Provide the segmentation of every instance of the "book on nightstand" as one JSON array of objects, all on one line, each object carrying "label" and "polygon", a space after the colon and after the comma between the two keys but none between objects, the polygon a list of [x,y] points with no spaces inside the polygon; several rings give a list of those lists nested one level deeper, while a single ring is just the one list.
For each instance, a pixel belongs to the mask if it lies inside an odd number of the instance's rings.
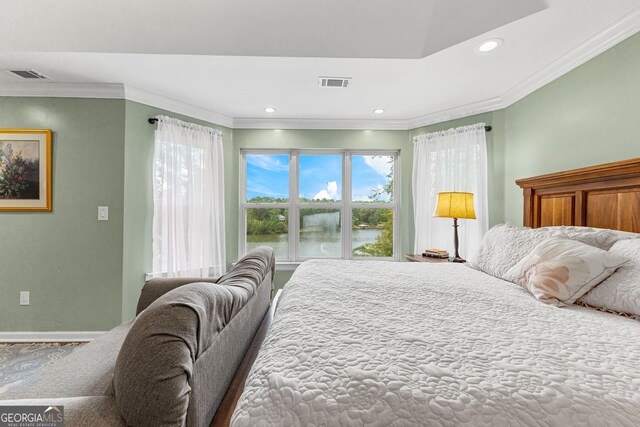
[{"label": "book on nightstand", "polygon": [[434,249],[426,249],[422,254],[422,256],[428,257],[439,258],[448,258],[449,256],[448,252],[446,250]]}]

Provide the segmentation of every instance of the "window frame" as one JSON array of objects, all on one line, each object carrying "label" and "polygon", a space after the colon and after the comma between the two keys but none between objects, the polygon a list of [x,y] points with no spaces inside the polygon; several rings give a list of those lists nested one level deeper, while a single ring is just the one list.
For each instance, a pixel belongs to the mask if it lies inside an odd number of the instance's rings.
[{"label": "window frame", "polygon": [[[277,258],[277,264],[297,264],[310,259],[339,259],[373,261],[398,261],[400,257],[400,188],[399,183],[401,150],[351,149],[240,149],[239,184],[239,242],[238,246],[239,258],[246,253],[246,209],[251,208],[288,208],[288,258]],[[340,155],[342,162],[342,177],[341,200],[333,203],[300,203],[299,198],[299,159],[300,155]],[[289,202],[253,203],[246,202],[247,167],[246,161],[248,155],[289,155]],[[299,257],[300,225],[300,210],[306,208],[339,209],[341,216],[341,257]],[[393,257],[360,257],[352,255],[352,210],[361,208],[382,209],[392,209],[393,219]],[[393,200],[388,202],[352,202],[352,156],[393,156]]]}]

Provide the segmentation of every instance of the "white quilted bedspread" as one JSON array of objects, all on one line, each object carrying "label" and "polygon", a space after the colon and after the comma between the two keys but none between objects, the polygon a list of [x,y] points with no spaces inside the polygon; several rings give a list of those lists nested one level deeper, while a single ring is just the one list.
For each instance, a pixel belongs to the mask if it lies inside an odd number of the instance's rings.
[{"label": "white quilted bedspread", "polygon": [[300,266],[283,292],[272,326],[252,369],[232,421],[232,426],[310,426],[408,426],[412,425],[535,426],[640,426],[640,322],[579,307],[559,308],[537,302],[519,287],[461,265],[445,264],[338,261],[309,261]]}]

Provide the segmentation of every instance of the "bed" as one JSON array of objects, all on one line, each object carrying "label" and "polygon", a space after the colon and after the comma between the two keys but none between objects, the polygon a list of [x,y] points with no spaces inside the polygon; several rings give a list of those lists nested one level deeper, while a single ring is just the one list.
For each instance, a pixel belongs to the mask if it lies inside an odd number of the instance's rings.
[{"label": "bed", "polygon": [[[456,425],[492,426],[604,425],[640,426],[640,325],[639,321],[577,305],[561,308],[539,302],[521,286],[461,264],[404,263],[315,260],[301,264],[283,291],[270,329],[251,370],[231,420],[232,426],[283,425],[353,426]],[[611,229],[640,233],[640,159],[518,181],[525,194],[525,223],[532,226],[608,225]],[[629,234],[619,239],[638,239],[639,235]],[[604,199],[609,209],[601,208]]]}]

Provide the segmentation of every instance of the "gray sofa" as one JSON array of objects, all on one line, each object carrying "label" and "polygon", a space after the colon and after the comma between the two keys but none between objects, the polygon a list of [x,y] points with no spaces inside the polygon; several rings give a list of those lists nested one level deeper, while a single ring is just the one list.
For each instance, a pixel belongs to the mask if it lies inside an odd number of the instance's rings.
[{"label": "gray sofa", "polygon": [[19,388],[10,389],[0,396],[0,405],[64,405],[65,426],[116,426],[120,425],[151,426],[167,425],[208,426],[227,388],[270,304],[275,264],[273,250],[262,246],[247,254],[225,275],[216,279],[152,279],[144,285],[138,302],[136,318],[120,325],[88,344],[78,348],[66,357],[42,370],[37,379]]}]

